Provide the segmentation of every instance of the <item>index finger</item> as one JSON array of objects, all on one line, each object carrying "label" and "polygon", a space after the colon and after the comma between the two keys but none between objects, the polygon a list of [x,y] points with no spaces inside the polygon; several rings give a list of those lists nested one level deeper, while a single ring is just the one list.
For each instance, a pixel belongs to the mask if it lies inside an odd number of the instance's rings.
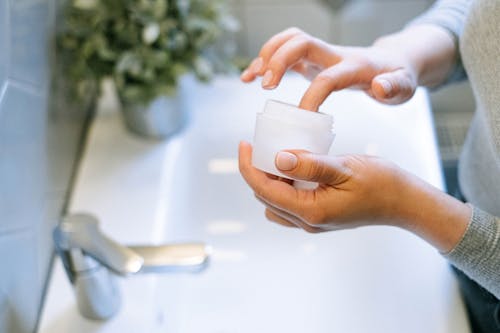
[{"label": "index finger", "polygon": [[294,28],[289,28],[273,36],[266,42],[264,44],[261,48],[259,55],[263,62],[263,64],[257,74],[263,75],[266,69],[268,63],[271,58],[280,47],[289,40],[296,36],[302,34],[306,34],[298,28],[292,27]]},{"label": "index finger", "polygon": [[310,85],[304,94],[300,102],[299,107],[308,110],[317,111],[319,107],[332,92],[351,87],[362,83],[363,77],[360,73],[360,67],[355,64],[344,61],[342,61],[337,64],[319,73]]},{"label": "index finger", "polygon": [[268,41],[264,43],[259,52],[259,56],[253,60],[247,68],[243,72],[241,76],[242,81],[247,83],[253,81],[258,76],[262,76],[266,72],[266,68],[268,63],[270,59],[277,50],[285,43],[292,38],[303,33],[300,29],[292,27],[294,28],[289,28],[271,37]]}]

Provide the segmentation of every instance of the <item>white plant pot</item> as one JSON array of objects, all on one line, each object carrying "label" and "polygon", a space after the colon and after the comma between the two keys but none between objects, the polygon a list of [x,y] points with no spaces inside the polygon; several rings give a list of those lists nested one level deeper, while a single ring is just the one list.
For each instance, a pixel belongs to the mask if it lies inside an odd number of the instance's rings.
[{"label": "white plant pot", "polygon": [[146,138],[157,139],[166,139],[182,129],[186,122],[187,118],[187,111],[184,105],[180,85],[176,96],[159,96],[148,105],[128,103],[122,105],[124,119],[126,126],[132,132]]},{"label": "white plant pot", "polygon": [[[148,104],[128,102],[121,101],[122,107],[122,112],[125,124],[130,131],[144,138],[150,139],[163,140],[175,134],[184,128],[188,121],[189,115],[189,109],[187,100],[190,96],[188,95],[197,81],[192,73],[188,73],[181,76],[177,83],[176,93],[171,96],[159,96]],[[114,83],[108,84],[114,88]]]}]

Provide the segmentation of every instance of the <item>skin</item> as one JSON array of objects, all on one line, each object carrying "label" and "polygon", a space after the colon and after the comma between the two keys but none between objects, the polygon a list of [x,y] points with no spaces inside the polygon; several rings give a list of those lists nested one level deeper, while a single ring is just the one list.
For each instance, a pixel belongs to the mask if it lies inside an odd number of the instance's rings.
[{"label": "skin", "polygon": [[456,55],[456,48],[452,37],[443,29],[429,25],[421,25],[379,39],[370,47],[348,47],[328,44],[296,28],[290,28],[274,36],[264,44],[258,56],[242,74],[240,79],[244,82],[251,82],[261,75],[263,88],[270,89],[277,87],[286,71],[290,69],[300,73],[312,81],[300,103],[300,107],[315,112],[330,93],[347,88],[355,88],[364,90],[371,96],[381,102],[388,104],[399,104],[411,98],[418,84],[432,86],[441,82],[452,68]]},{"label": "skin", "polygon": [[[305,151],[282,151],[276,157],[276,165],[279,170],[294,179],[318,182],[320,186],[314,190],[295,189],[291,183],[262,172],[251,165],[252,146],[243,141],[239,148],[239,160],[240,172],[257,197],[266,207],[265,215],[271,221],[290,227],[298,227],[313,233],[371,225],[390,225],[400,227],[416,234],[444,253],[451,251],[461,239],[471,218],[472,211],[471,207],[444,193],[388,161],[379,158],[357,155],[335,156],[316,155]],[[406,101],[412,97],[418,85],[432,86],[444,81],[455,62],[457,52],[453,38],[443,29],[429,25],[420,25],[379,39],[370,47],[347,47],[328,44],[295,28],[288,29],[274,36],[264,44],[258,56],[241,75],[242,82],[250,82],[261,76],[263,89],[272,89],[277,87],[287,70],[295,70],[311,80],[311,84],[303,96],[300,104],[301,108],[316,111],[325,99],[333,92],[347,88],[362,89],[374,99],[387,104],[397,104]]]}]

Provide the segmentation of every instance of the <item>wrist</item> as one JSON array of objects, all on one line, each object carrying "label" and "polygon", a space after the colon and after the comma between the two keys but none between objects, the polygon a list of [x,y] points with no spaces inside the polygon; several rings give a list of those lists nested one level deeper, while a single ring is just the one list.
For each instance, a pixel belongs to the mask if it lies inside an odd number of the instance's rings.
[{"label": "wrist", "polygon": [[435,86],[441,83],[450,73],[456,61],[457,49],[456,42],[449,32],[438,26],[430,24],[419,24],[410,26],[396,33],[379,38],[374,42],[373,47],[381,47],[396,53],[400,55],[414,72],[418,85],[427,86]]},{"label": "wrist", "polygon": [[416,46],[411,42],[413,32],[409,34],[406,30],[402,30],[402,31],[389,35],[384,36],[374,41],[371,47],[376,50],[380,50],[386,54],[390,54],[393,58],[397,60],[402,69],[405,69],[407,73],[411,75],[415,85],[420,84],[422,75],[425,71],[425,64],[422,58],[415,54],[414,47]]},{"label": "wrist", "polygon": [[443,192],[429,184],[412,175],[406,175],[405,179],[401,182],[400,197],[400,207],[396,215],[397,224],[398,226],[411,232],[422,238],[432,245],[442,253],[446,253],[452,250],[464,235],[472,215],[472,208],[468,205]]}]

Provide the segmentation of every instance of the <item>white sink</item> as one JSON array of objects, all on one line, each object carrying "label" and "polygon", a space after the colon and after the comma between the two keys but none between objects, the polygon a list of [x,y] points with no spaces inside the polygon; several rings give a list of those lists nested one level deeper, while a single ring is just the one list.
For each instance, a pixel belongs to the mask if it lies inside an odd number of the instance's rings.
[{"label": "white sink", "polygon": [[[211,86],[192,85],[193,97],[188,103],[193,115],[187,130],[172,140],[162,144],[142,142],[123,131],[116,112],[100,112],[91,132],[85,157],[81,165],[69,211],[85,211],[98,215],[105,231],[122,242],[205,241],[213,247],[211,263],[206,271],[198,275],[171,275],[130,278],[123,281],[124,305],[118,316],[105,323],[89,322],[78,315],[68,281],[57,261],[41,321],[40,332],[157,332],[206,333],[305,332],[393,333],[408,332],[469,332],[461,299],[449,267],[436,251],[415,236],[395,228],[374,227],[312,235],[299,230],[278,226],[264,220],[263,209],[239,175],[237,167],[237,146],[240,139],[251,140],[256,112],[261,110],[267,97],[297,104],[306,86],[305,81],[294,76],[288,77],[284,86],[273,92],[264,92],[256,85],[244,86],[234,78],[220,78]],[[412,101],[400,107],[384,107],[355,92],[338,93],[326,103],[323,110],[335,115],[337,138],[331,153],[369,153],[386,157],[437,186],[443,188],[426,91],[419,91]]]}]

